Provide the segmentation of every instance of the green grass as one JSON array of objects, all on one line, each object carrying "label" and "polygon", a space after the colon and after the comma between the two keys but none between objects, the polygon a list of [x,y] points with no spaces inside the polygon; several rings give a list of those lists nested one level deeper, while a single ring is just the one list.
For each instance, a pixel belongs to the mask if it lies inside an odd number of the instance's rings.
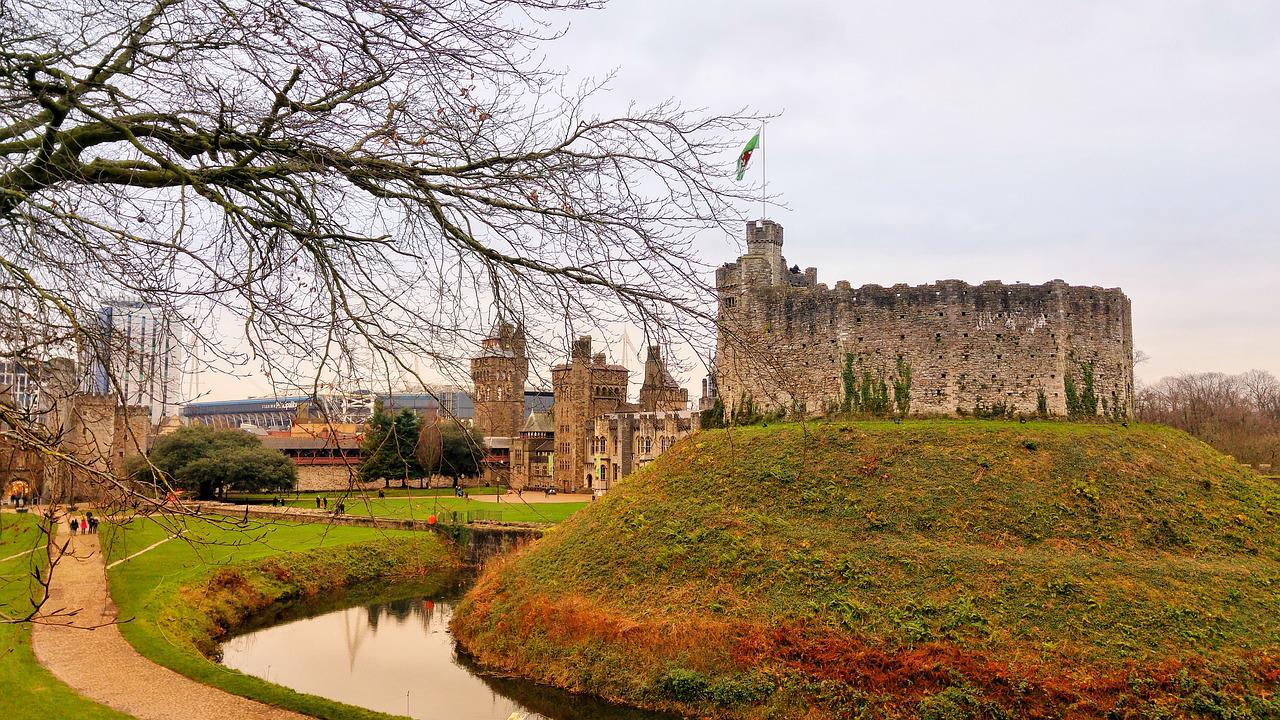
[{"label": "green grass", "polygon": [[812,706],[834,715],[1013,717],[1072,710],[1081,717],[1101,717],[1116,709],[1227,717],[1277,717],[1280,640],[1280,488],[1181,432],[1164,427],[942,420],[938,421],[783,424],[705,432],[692,436],[512,561],[485,574],[457,614],[455,632],[484,662],[548,682],[643,704],[737,717],[799,717]]},{"label": "green grass", "polygon": [[[336,490],[296,492],[292,491],[276,493],[227,493],[228,500],[233,501],[246,499],[270,501],[274,497],[292,499],[296,497],[313,505],[315,496],[324,496],[333,499],[345,496],[356,497],[376,497],[379,489],[388,497],[454,496],[455,492],[452,488],[439,488],[421,489],[412,487],[404,488],[394,485],[388,488],[376,488],[370,490],[354,489],[347,491]],[[463,489],[464,494],[468,496],[494,495],[500,493],[497,487],[472,487]]]},{"label": "green grass", "polygon": [[[460,514],[469,513],[471,518],[509,522],[559,523],[590,503],[583,502],[524,503],[516,495],[504,496],[502,502],[485,502],[453,497],[404,498],[366,499],[351,497],[345,501],[347,514],[401,519],[414,518],[424,520],[432,514],[441,515],[452,512]],[[314,509],[316,504],[313,498],[286,500],[290,506]],[[335,507],[336,499],[330,496],[329,506],[331,510]]]},{"label": "green grass", "polygon": [[201,682],[271,704],[323,718],[387,718],[382,714],[299,693],[226,668],[209,659],[216,651],[216,635],[276,606],[309,598],[328,604],[364,600],[371,588],[385,592],[388,586],[429,593],[452,574],[457,562],[434,534],[312,524],[254,524],[246,530],[220,520],[185,521],[179,525],[140,519],[103,528],[107,562],[123,558],[183,528],[187,533],[109,570],[112,597],[119,609],[124,637],[145,657]]},{"label": "green grass", "polygon": [[[0,696],[6,720],[33,720],[57,717],[72,717],[93,720],[123,719],[127,716],[81,697],[38,664],[31,647],[31,627],[26,624],[0,624]],[[0,563],[0,603],[6,618],[23,617],[32,609],[31,599],[36,589],[30,575],[33,569],[46,566],[47,558],[42,548],[44,537],[37,527],[40,520],[38,515],[5,513],[0,516],[0,559],[34,548],[39,548],[36,552]]]}]

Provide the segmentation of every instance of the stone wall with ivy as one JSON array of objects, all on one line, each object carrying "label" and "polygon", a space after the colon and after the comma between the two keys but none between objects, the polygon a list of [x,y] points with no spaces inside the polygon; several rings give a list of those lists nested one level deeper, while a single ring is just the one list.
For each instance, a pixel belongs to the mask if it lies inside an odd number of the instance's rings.
[{"label": "stone wall with ivy", "polygon": [[717,381],[721,398],[730,414],[747,402],[757,412],[816,415],[842,411],[884,415],[1077,416],[1129,417],[1133,406],[1131,302],[1120,289],[1074,286],[1058,280],[1039,285],[947,280],[927,285],[861,286],[839,281],[833,289],[816,282],[816,270],[789,269],[781,255],[781,227],[776,227],[776,239],[718,269],[717,282],[721,328],[717,349]]}]

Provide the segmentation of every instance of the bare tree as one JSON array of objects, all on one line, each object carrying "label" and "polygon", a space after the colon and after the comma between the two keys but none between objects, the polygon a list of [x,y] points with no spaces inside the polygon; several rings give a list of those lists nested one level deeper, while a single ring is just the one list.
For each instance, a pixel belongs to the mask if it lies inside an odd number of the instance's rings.
[{"label": "bare tree", "polygon": [[[104,298],[127,297],[163,311],[185,343],[192,337],[215,361],[256,362],[281,388],[317,387],[345,377],[369,386],[378,378],[464,377],[462,363],[497,316],[516,316],[552,350],[589,327],[634,322],[652,337],[710,341],[708,275],[691,246],[695,232],[736,229],[736,205],[755,196],[755,188],[734,186],[727,170],[751,117],[687,109],[674,100],[607,116],[594,110],[606,80],[576,80],[543,64],[540,47],[561,35],[566,12],[600,7],[592,0],[0,0],[0,313],[18,328],[38,317],[40,334],[83,362],[102,366],[109,391],[127,403],[129,379],[108,362],[115,351],[93,320]],[[4,439],[64,460],[54,440],[12,412],[2,418]],[[141,493],[111,472],[85,466],[118,501],[160,505],[155,493]],[[244,339],[234,344],[219,334],[224,320],[234,318]]]},{"label": "bare tree", "polygon": [[1280,413],[1276,412],[1280,384],[1272,374],[1263,370],[1253,370],[1234,376],[1218,373],[1196,373],[1167,377],[1139,391],[1136,403],[1138,416],[1144,421],[1165,423],[1183,429],[1244,462],[1274,465],[1280,458]]}]

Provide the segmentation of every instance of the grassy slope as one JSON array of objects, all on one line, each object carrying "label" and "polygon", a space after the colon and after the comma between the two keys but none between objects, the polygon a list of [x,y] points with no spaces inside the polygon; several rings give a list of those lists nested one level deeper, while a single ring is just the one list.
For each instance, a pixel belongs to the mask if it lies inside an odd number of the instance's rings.
[{"label": "grassy slope", "polygon": [[644,704],[741,717],[823,717],[835,714],[915,717],[1104,716],[1160,717],[1163,711],[1225,717],[1280,717],[1280,703],[1266,698],[1280,678],[1280,489],[1184,434],[1163,427],[957,421],[780,425],[707,432],[690,438],[507,564],[487,572],[455,617],[455,633],[485,662],[560,685]]},{"label": "grassy slope", "polygon": [[[389,583],[413,582],[429,593],[456,569],[456,561],[434,534],[378,531],[374,529],[340,526],[273,524],[245,532],[217,522],[184,522],[190,542],[174,539],[108,571],[112,596],[123,619],[132,619],[120,627],[124,635],[141,654],[186,676],[234,693],[323,718],[370,719],[389,716],[293,691],[223,667],[206,656],[216,654],[218,636],[274,604],[335,595],[360,584],[381,588]],[[105,529],[107,562],[125,557],[171,534],[173,529],[149,520],[138,520]]]},{"label": "grassy slope", "polygon": [[[94,720],[120,719],[128,717],[81,697],[39,665],[32,650],[30,626],[25,624],[0,624],[0,695],[5,719],[33,720],[37,718],[72,717]],[[23,616],[30,611],[34,582],[29,578],[32,570],[47,559],[41,547],[37,552],[0,563],[0,604],[6,617]],[[45,537],[38,530],[39,517],[32,514],[5,514],[0,519],[0,558],[6,558],[34,547],[42,546]]]}]

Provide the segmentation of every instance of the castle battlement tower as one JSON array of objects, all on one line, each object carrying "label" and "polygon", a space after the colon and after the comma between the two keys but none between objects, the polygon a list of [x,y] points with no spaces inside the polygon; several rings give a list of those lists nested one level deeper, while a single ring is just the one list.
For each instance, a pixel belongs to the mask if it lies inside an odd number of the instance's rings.
[{"label": "castle battlement tower", "polygon": [[528,363],[525,333],[522,325],[500,320],[483,342],[480,355],[471,359],[471,373],[474,386],[475,428],[482,437],[515,437],[524,425],[525,386],[528,374]]},{"label": "castle battlement tower", "polygon": [[1059,279],[1039,285],[942,280],[930,285],[854,286],[841,280],[832,288],[817,283],[816,268],[788,267],[781,253],[783,228],[766,219],[746,223],[747,253],[716,270],[719,328],[715,380],[721,399],[730,411],[748,401],[757,409],[816,415],[837,410],[924,415],[1092,414],[1129,417],[1133,408],[1133,351],[1130,301],[1119,288],[1071,286]]}]

